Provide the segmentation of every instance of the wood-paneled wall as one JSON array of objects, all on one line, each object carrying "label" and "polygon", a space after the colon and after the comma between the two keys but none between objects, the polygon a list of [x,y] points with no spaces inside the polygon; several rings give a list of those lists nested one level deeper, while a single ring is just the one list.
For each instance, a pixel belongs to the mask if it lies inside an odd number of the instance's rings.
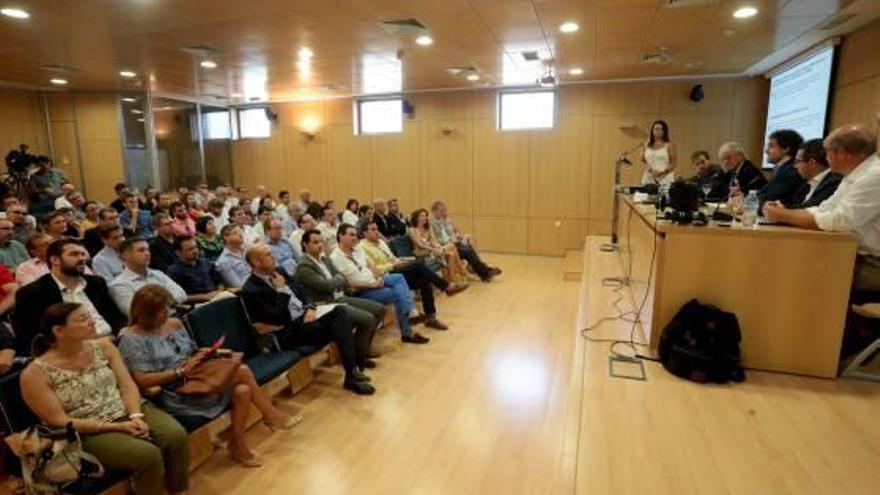
[{"label": "wood-paneled wall", "polygon": [[859,31],[844,38],[839,53],[837,73],[832,94],[831,128],[850,123],[862,123],[872,126],[875,131],[880,131],[880,63],[876,56],[876,48],[880,43],[880,21],[875,21]]},{"label": "wood-paneled wall", "polygon": [[[415,119],[406,121],[401,135],[354,136],[352,99],[341,99],[272,105],[280,116],[271,138],[235,141],[233,148],[235,182],[251,186],[268,185],[272,190],[310,188],[318,199],[335,199],[341,205],[350,197],[365,201],[378,196],[399,198],[405,212],[444,198],[457,222],[476,235],[482,250],[562,256],[567,249],[578,249],[587,232],[602,233],[609,229],[614,158],[634,143],[617,131],[619,124],[634,123],[647,127],[654,118],[666,118],[680,153],[678,174],[688,176],[693,173],[688,157],[695,148],[714,152],[726,140],[740,140],[752,153],[759,154],[766,110],[767,82],[759,78],[683,82],[643,82],[566,86],[559,89],[557,126],[551,131],[497,131],[496,126],[496,91],[468,91],[407,95],[415,108]],[[703,84],[706,98],[698,104],[688,100],[689,91],[696,82]],[[316,138],[310,140],[299,131],[306,122],[320,123]],[[637,184],[642,170],[637,166],[625,172],[625,181]]]},{"label": "wood-paneled wall", "polygon": [[[47,94],[48,114],[56,165],[79,188],[85,191],[89,198],[107,201],[114,199],[112,185],[124,179],[124,167],[116,95],[111,93],[78,93],[61,92]],[[18,90],[0,90],[0,151],[4,157],[7,151],[21,143],[29,144],[34,154],[50,154],[40,92]],[[79,161],[81,157],[83,163],[81,168]]]},{"label": "wood-paneled wall", "polygon": [[23,143],[28,145],[32,154],[47,154],[48,148],[40,93],[8,89],[0,89],[0,157],[5,157],[9,151]]}]

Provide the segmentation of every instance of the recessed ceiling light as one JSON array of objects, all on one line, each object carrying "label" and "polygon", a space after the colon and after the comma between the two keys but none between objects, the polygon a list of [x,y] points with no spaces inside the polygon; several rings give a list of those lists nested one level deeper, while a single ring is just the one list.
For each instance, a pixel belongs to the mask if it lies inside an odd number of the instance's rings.
[{"label": "recessed ceiling light", "polygon": [[133,78],[137,76],[136,72],[125,70],[119,72],[119,75],[124,78]]},{"label": "recessed ceiling light", "polygon": [[579,30],[579,26],[577,23],[570,21],[564,23],[559,26],[559,30],[564,33],[573,33]]},{"label": "recessed ceiling light", "polygon": [[8,17],[19,19],[26,19],[30,17],[30,14],[26,11],[22,9],[9,7],[11,8],[6,8],[0,9],[0,13]]},{"label": "recessed ceiling light", "polygon": [[472,81],[478,81],[480,78],[481,77],[477,74],[469,74],[466,78],[467,80]]},{"label": "recessed ceiling light", "polygon": [[140,122],[145,122],[145,119],[143,118],[138,118],[137,121]]},{"label": "recessed ceiling light", "polygon": [[202,67],[208,69],[213,69],[217,67],[217,63],[213,61],[209,60],[205,60],[200,63],[201,68]]},{"label": "recessed ceiling light", "polygon": [[756,15],[758,11],[755,7],[749,6],[745,6],[747,7],[742,7],[736,10],[733,14],[734,17],[738,19],[744,19],[752,17]]},{"label": "recessed ceiling light", "polygon": [[122,96],[121,101],[128,103],[133,103],[137,101],[137,98],[131,97],[123,97]]},{"label": "recessed ceiling light", "polygon": [[131,109],[131,113],[134,114],[138,115],[144,113],[141,110],[137,109]]},{"label": "recessed ceiling light", "polygon": [[50,83],[57,85],[67,85],[68,83],[69,82],[65,79],[61,78],[52,78],[51,80],[50,78]]},{"label": "recessed ceiling light", "polygon": [[578,76],[583,74],[583,69],[579,67],[574,67],[569,70],[569,74],[571,75]]},{"label": "recessed ceiling light", "polygon": [[314,55],[314,54],[313,50],[308,47],[303,47],[298,50],[298,58],[302,60],[304,60],[311,59]]},{"label": "recessed ceiling light", "polygon": [[422,36],[418,36],[415,40],[416,44],[420,45],[421,46],[429,46],[433,44],[433,38],[427,35],[420,35]]}]

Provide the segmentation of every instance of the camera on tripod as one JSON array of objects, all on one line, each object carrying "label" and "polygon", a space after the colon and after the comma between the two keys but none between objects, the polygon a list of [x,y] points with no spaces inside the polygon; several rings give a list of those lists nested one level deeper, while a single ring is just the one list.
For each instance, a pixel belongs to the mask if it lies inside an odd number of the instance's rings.
[{"label": "camera on tripod", "polygon": [[8,174],[13,177],[19,180],[27,180],[28,176],[28,170],[33,164],[37,163],[38,157],[32,154],[28,153],[28,146],[25,144],[21,144],[18,149],[13,149],[7,154],[5,158]]}]

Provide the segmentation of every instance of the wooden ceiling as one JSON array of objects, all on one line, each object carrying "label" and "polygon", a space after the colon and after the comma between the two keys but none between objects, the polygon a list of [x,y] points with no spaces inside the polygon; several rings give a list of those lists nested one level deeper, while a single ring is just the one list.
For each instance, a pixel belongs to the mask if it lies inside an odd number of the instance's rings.
[{"label": "wooden ceiling", "polygon": [[[348,94],[531,83],[546,67],[547,62],[525,63],[520,51],[533,50],[552,60],[561,81],[699,74],[738,73],[815,27],[855,0],[682,0],[706,5],[668,8],[669,0],[87,0],[0,0],[0,6],[23,6],[32,16],[24,21],[0,16],[0,82],[48,87],[48,80],[57,74],[44,66],[68,66],[69,88],[80,90],[134,89],[150,83],[155,91],[170,95],[232,98],[238,102],[256,98],[279,100]],[[380,26],[381,21],[418,18],[435,42],[425,48],[415,44],[413,35],[392,35]],[[197,66],[202,57],[183,51],[183,47],[206,46],[219,51],[209,56],[219,66],[211,71]],[[756,6],[759,15],[747,20],[734,19],[731,12],[744,5]],[[464,66],[474,66],[481,80],[473,82],[446,69]],[[643,54],[660,52],[663,47],[669,50],[667,63],[642,63]],[[571,34],[560,33],[558,26],[568,20],[578,22],[581,29]],[[298,51],[305,46],[315,53],[308,64],[298,60]],[[122,81],[117,72],[128,69],[140,74],[135,81]],[[567,75],[571,67],[582,67],[583,76]]]}]

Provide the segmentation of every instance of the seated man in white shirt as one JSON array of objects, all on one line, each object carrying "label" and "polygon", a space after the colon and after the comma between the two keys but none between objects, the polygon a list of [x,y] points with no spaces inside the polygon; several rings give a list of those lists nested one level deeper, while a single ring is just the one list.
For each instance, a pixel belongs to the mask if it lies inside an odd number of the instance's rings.
[{"label": "seated man in white shirt", "polygon": [[229,225],[234,225],[238,227],[242,237],[245,247],[252,245],[261,241],[260,234],[256,232],[254,228],[248,223],[249,218],[245,210],[241,207],[232,207],[229,211]]},{"label": "seated man in white shirt", "polygon": [[325,254],[330,255],[336,247],[337,240],[338,217],[334,207],[327,205],[320,210],[320,218],[318,223],[316,229],[320,231],[324,242]]},{"label": "seated man in white shirt", "polygon": [[298,228],[291,233],[288,239],[300,258],[303,254],[301,243],[302,245],[302,239],[304,232],[317,228],[313,217],[309,213],[304,213],[300,218]]},{"label": "seated man in white shirt", "polygon": [[176,302],[181,304],[187,301],[187,296],[182,288],[163,272],[149,268],[151,255],[149,245],[145,239],[136,237],[123,241],[121,248],[122,256],[125,266],[125,270],[109,284],[110,293],[117,306],[125,315],[129,314],[131,302],[138,289],[148,284],[160,285],[170,293]]},{"label": "seated man in white shirt", "polygon": [[777,202],[769,202],[764,205],[764,216],[769,220],[808,229],[852,233],[857,237],[858,248],[852,288],[857,292],[880,292],[880,160],[877,156],[877,140],[873,132],[864,125],[856,124],[835,129],[823,142],[831,170],[844,176],[836,192],[819,206],[802,209],[789,209]]},{"label": "seated man in white shirt", "polygon": [[404,277],[396,273],[391,273],[382,277],[375,274],[369,267],[366,255],[357,245],[358,240],[356,229],[348,224],[342,224],[338,231],[338,245],[329,256],[337,270],[345,276],[350,287],[356,290],[356,296],[385,304],[394,304],[402,341],[406,343],[423,344],[430,340],[411,329],[411,325],[423,322],[425,317],[419,314],[414,305],[410,289]]}]

